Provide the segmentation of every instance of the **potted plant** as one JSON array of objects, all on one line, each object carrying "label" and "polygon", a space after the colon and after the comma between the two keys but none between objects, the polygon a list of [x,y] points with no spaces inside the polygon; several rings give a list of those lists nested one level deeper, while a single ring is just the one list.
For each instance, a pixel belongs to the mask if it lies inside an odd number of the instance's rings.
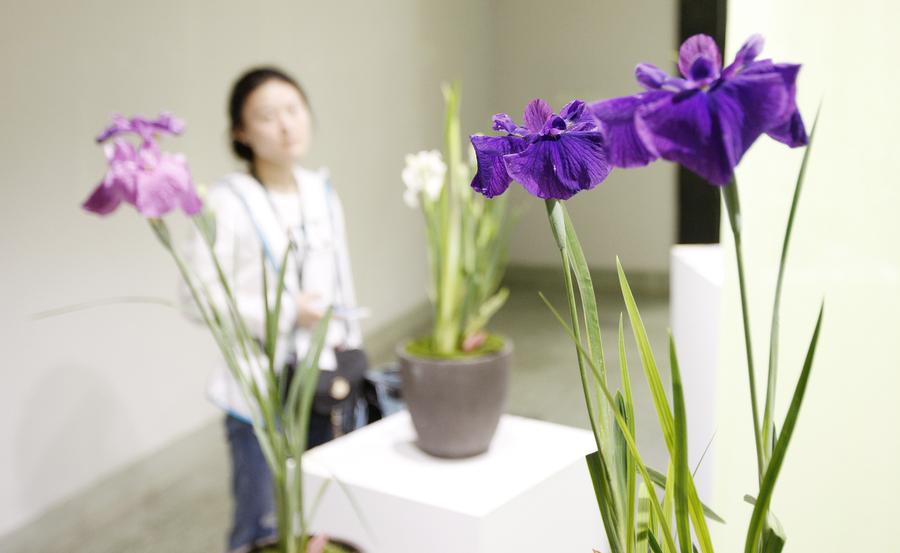
[{"label": "potted plant", "polygon": [[505,406],[512,344],[508,339],[487,332],[486,325],[508,298],[508,290],[500,286],[506,265],[509,224],[505,200],[488,202],[468,187],[471,169],[463,160],[459,118],[460,93],[457,86],[444,86],[445,114],[445,154],[435,151],[408,155],[402,177],[406,187],[404,199],[409,206],[421,210],[425,222],[430,273],[429,298],[433,308],[433,322],[430,334],[402,342],[397,349],[401,368],[403,392],[418,438],[418,446],[425,452],[439,457],[458,458],[477,455],[488,449]]},{"label": "potted plant", "polygon": [[[306,358],[298,362],[293,379],[276,367],[275,358],[278,337],[277,324],[284,285],[284,255],[278,274],[267,274],[266,280],[275,279],[276,294],[270,298],[263,289],[266,322],[265,340],[260,344],[252,337],[240,312],[229,282],[215,254],[216,227],[213,213],[203,209],[203,203],[195,188],[184,156],[163,151],[156,142],[159,134],[179,135],[185,126],[181,121],[165,113],[156,119],[115,117],[112,123],[96,140],[104,143],[109,171],[83,205],[87,211],[104,216],[113,212],[124,202],[133,205],[138,213],[146,219],[157,238],[172,257],[188,287],[198,313],[208,328],[250,407],[253,428],[272,474],[279,540],[273,550],[282,553],[352,552],[358,549],[331,543],[326,536],[310,536],[308,524],[309,515],[303,502],[302,459],[306,446],[310,412],[318,374],[318,362],[331,314],[329,310],[318,325]],[[180,208],[189,217],[204,239],[216,269],[218,281],[210,284],[198,278],[171,239],[165,216]],[[135,144],[123,136],[129,134],[138,135]]]}]

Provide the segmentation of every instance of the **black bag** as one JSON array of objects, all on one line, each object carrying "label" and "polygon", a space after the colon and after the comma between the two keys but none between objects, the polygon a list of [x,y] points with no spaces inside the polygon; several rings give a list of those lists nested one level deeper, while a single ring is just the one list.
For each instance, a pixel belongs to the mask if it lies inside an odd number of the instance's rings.
[{"label": "black bag", "polygon": [[368,369],[368,360],[364,351],[360,349],[335,350],[337,365],[335,370],[320,370],[313,405],[314,411],[321,415],[328,415],[343,405],[356,402],[362,395],[362,391],[365,374]]},{"label": "black bag", "polygon": [[[367,355],[363,349],[334,350],[338,365],[335,370],[319,370],[317,384],[313,399],[312,415],[330,419],[333,437],[337,437],[356,429],[359,423],[367,424],[379,420],[382,416],[379,402],[374,386],[366,377],[369,366]],[[296,362],[292,360],[285,366],[288,376],[288,388],[295,375]]]}]

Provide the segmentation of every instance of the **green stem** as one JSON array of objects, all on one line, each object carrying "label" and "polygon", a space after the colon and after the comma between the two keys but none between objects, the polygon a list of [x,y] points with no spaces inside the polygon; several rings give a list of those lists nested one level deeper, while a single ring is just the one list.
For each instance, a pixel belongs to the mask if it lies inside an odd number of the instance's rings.
[{"label": "green stem", "polygon": [[741,215],[736,181],[732,181],[732,183],[721,188],[728,214],[731,229],[733,234],[738,273],[744,334],[752,412],[754,436],[756,451],[758,474],[758,482],[762,482],[764,468],[759,416],[758,402],[756,390],[756,379],[753,358],[750,325],[741,236]]},{"label": "green stem", "polygon": [[[564,234],[566,230],[562,209],[562,204],[556,200],[546,200],[547,210],[551,228],[560,250],[569,309],[572,322],[572,328],[575,338],[579,345],[583,343],[582,338],[574,288],[572,280],[571,264]],[[585,365],[584,356],[580,350],[576,350],[579,369],[585,401],[592,430],[598,450],[603,453],[602,443],[590,394],[591,384]]]},{"label": "green stem", "polygon": [[[187,264],[172,244],[168,228],[162,219],[149,219],[151,228],[172,257],[205,323],[212,333],[233,374],[240,384],[247,399],[254,400],[260,408],[263,420],[251,409],[251,414],[254,430],[269,464],[273,469],[273,475],[277,507],[276,512],[280,522],[285,519],[286,504],[283,485],[284,481],[282,472],[278,466],[279,459],[283,458],[283,446],[277,434],[277,425],[271,410],[258,389],[254,380],[245,378],[226,340],[213,320],[213,314],[217,312],[207,292],[207,304],[205,304]],[[223,286],[227,285],[220,272]],[[280,529],[287,527],[281,524],[278,531],[283,535]],[[230,291],[226,286],[226,296],[230,295]],[[214,253],[212,255],[218,266]]]},{"label": "green stem", "polygon": [[455,88],[449,88],[445,93],[446,104],[445,129],[446,155],[448,176],[447,185],[442,192],[444,222],[442,275],[438,293],[439,303],[434,335],[434,344],[437,352],[441,354],[450,354],[456,350],[459,331],[458,310],[459,306],[460,264],[462,260],[461,244],[460,199],[459,189],[460,131],[458,117],[458,93]]}]

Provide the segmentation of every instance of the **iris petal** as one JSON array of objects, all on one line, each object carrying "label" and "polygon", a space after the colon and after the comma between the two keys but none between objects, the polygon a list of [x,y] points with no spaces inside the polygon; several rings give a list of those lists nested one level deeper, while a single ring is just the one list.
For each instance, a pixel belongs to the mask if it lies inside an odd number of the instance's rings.
[{"label": "iris petal", "polygon": [[609,161],[613,166],[627,168],[644,166],[653,161],[658,157],[639,136],[635,127],[635,112],[639,107],[670,96],[675,93],[664,91],[649,91],[638,95],[615,98],[595,103],[590,106],[595,117],[601,122],[601,126],[605,139]]},{"label": "iris petal", "polygon": [[[678,66],[681,73],[685,78],[696,80],[703,78],[714,78],[718,76],[722,66],[721,55],[718,47],[712,37],[702,34],[697,34],[687,39],[680,48]],[[695,79],[692,70],[699,68],[710,74],[705,74]],[[697,64],[700,59],[705,60],[705,63]]]},{"label": "iris petal", "polygon": [[476,135],[471,137],[471,142],[475,151],[478,169],[471,185],[473,189],[489,198],[499,195],[505,192],[512,180],[503,161],[503,156],[521,151],[525,146],[525,140],[521,138],[512,136],[501,137],[481,136]]},{"label": "iris petal", "polygon": [[541,99],[534,99],[525,107],[523,118],[525,127],[533,133],[539,133],[548,119],[553,116],[552,109],[547,102]]},{"label": "iris petal", "polygon": [[537,140],[520,153],[504,156],[507,170],[510,176],[523,185],[532,195],[545,199],[567,199],[579,191],[591,189],[604,180],[612,168],[607,161],[602,134],[598,132],[575,133],[571,132],[556,137]]}]

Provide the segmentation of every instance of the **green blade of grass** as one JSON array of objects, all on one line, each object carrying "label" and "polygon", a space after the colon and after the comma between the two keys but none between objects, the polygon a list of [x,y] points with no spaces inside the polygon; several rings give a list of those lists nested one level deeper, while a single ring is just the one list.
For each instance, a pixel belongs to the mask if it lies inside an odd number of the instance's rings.
[{"label": "green blade of grass", "polygon": [[675,517],[680,545],[682,553],[691,553],[691,536],[688,507],[687,481],[691,478],[688,465],[687,444],[687,417],[680,371],[673,336],[669,333],[669,347],[674,409],[675,448],[673,473],[674,477],[674,495]]},{"label": "green blade of grass", "polygon": [[824,308],[824,303],[820,309],[814,332],[807,353],[802,370],[793,394],[791,402],[768,466],[764,475],[757,500],[752,513],[745,544],[745,553],[755,553],[760,542],[766,522],[766,515],[778,477],[786,455],[787,449],[795,427],[808,383],[822,323]]},{"label": "green blade of grass", "polygon": [[762,426],[762,442],[764,446],[764,464],[768,462],[773,446],[772,431],[777,380],[777,372],[779,344],[780,310],[782,288],[789,246],[800,195],[806,172],[821,109],[821,104],[815,117],[804,153],[794,191],[783,242],[776,284],[770,332],[767,385]]}]

